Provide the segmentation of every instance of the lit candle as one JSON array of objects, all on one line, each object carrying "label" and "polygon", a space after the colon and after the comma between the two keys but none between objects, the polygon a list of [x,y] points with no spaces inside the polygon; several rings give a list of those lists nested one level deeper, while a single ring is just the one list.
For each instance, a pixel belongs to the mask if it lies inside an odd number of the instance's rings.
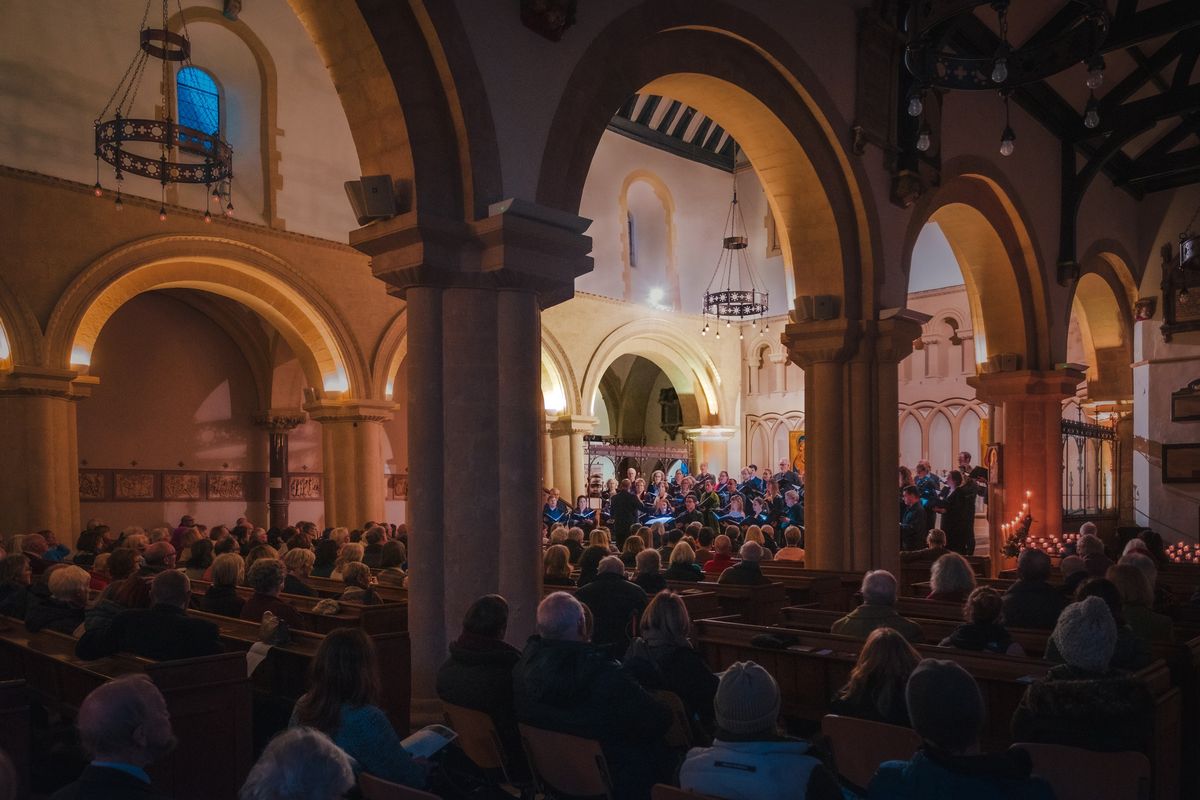
[{"label": "lit candle", "polygon": [[1027,490],[1026,493],[1026,498],[1027,500],[1031,498],[1032,492],[1029,490]]}]

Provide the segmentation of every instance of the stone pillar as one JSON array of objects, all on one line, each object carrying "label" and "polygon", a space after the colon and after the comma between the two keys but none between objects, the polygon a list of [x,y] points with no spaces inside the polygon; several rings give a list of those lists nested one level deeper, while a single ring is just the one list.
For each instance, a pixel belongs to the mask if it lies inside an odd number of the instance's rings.
[{"label": "stone pillar", "polygon": [[806,452],[805,477],[806,563],[813,568],[842,570],[899,569],[898,499],[895,474],[898,458],[897,398],[898,364],[909,351],[927,315],[901,310],[885,319],[865,322],[849,320],[812,321],[788,324],[783,337],[790,359],[804,369]]},{"label": "stone pillar", "polygon": [[60,541],[73,546],[81,527],[76,418],[76,401],[88,395],[95,379],[79,378],[75,372],[17,365],[6,376],[0,376],[0,450],[4,454],[8,465],[0,482],[0,535],[31,532],[43,529],[53,530]]},{"label": "stone pillar", "polygon": [[[310,418],[322,424],[323,495],[326,527],[358,527],[368,520],[382,521],[385,517],[384,503],[386,484],[382,443],[384,434],[381,424],[391,418],[394,404],[390,402],[366,401],[346,402],[323,400],[304,406]],[[414,466],[420,462],[409,461]]]},{"label": "stone pillar", "polygon": [[[409,396],[409,628],[411,638],[414,723],[441,716],[435,690],[436,670],[446,656],[447,642],[458,635],[466,608],[480,595],[499,592],[510,602],[509,641],[520,646],[532,632],[540,595],[540,485],[562,480],[545,474],[547,460],[570,466],[571,434],[544,454],[548,429],[540,387],[540,309],[572,297],[575,278],[592,267],[586,220],[519,201],[496,203],[489,218],[467,223],[423,218],[411,213],[352,232],[351,244],[371,256],[374,273],[407,301]],[[564,493],[573,489],[568,471]],[[556,447],[567,457],[554,459]]]},{"label": "stone pillar", "polygon": [[1062,533],[1062,452],[1061,425],[1063,400],[1074,395],[1083,375],[1076,370],[1026,371],[984,373],[967,379],[980,399],[994,406],[994,441],[1001,446],[1001,470],[989,476],[989,520],[991,531],[990,553],[994,571],[1001,565],[1004,540],[998,526],[1021,514],[1023,504],[1028,502],[1033,515],[1032,536],[1056,536]]},{"label": "stone pillar", "polygon": [[553,486],[559,489],[563,498],[572,506],[579,495],[587,494],[587,468],[584,446],[584,436],[591,434],[598,422],[597,418],[564,414],[555,419],[550,425],[550,439],[553,450]]},{"label": "stone pillar", "polygon": [[282,530],[289,525],[288,508],[289,504],[288,483],[288,440],[290,432],[303,423],[307,417],[301,409],[270,409],[254,415],[253,423],[267,432],[269,445],[268,456],[268,526]]},{"label": "stone pillar", "polygon": [[[693,474],[698,473],[701,464],[707,463],[711,474],[718,475],[721,470],[726,470],[735,476],[740,468],[740,462],[735,464],[735,459],[728,453],[728,445],[738,431],[735,427],[710,425],[683,429],[685,436],[693,445],[695,461],[688,467]],[[770,472],[773,467],[763,466],[764,472]]]},{"label": "stone pillar", "polygon": [[541,452],[542,463],[541,486],[545,491],[556,485],[554,470],[554,458],[552,438],[552,432],[553,420],[545,416],[542,421],[543,429]]},{"label": "stone pillar", "polygon": [[1133,412],[1128,411],[1118,413],[1116,428],[1118,455],[1117,468],[1119,478],[1116,497],[1119,513],[1118,524],[1124,526],[1136,525],[1136,511],[1134,495],[1133,455],[1135,446],[1134,437]]}]

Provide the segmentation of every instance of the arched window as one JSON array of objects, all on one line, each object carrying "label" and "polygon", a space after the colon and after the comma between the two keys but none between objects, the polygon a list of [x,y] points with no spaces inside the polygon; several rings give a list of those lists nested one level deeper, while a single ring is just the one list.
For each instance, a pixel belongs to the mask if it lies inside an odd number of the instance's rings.
[{"label": "arched window", "polygon": [[198,67],[188,66],[180,69],[176,78],[177,116],[179,124],[211,135],[219,133],[221,120],[220,97],[218,86],[210,74]]}]

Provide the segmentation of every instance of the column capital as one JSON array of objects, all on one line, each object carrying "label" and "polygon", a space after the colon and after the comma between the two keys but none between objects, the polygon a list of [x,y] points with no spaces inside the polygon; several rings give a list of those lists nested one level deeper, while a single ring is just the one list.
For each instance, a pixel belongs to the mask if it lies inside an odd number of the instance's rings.
[{"label": "column capital", "polygon": [[840,362],[849,359],[855,352],[861,331],[859,321],[844,319],[819,321],[789,322],[785,327],[782,340],[788,352],[789,359],[807,370],[812,364],[826,362]]},{"label": "column capital", "polygon": [[377,401],[362,401],[340,402],[321,401],[304,405],[303,410],[307,412],[310,419],[321,423],[358,422],[374,422],[381,423],[392,419],[396,404],[391,402]]},{"label": "column capital", "polygon": [[255,426],[266,430],[272,433],[287,433],[304,423],[308,417],[304,410],[299,408],[278,408],[255,412],[252,416],[252,422]]},{"label": "column capital", "polygon": [[390,292],[404,298],[408,289],[419,286],[513,289],[536,292],[543,309],[573,297],[575,279],[592,270],[591,238],[583,234],[592,221],[564,212],[518,199],[505,200],[491,205],[489,217],[467,223],[410,212],[351,232],[350,245],[372,257],[372,272],[391,286]]},{"label": "column capital", "polygon": [[723,442],[732,440],[738,432],[737,427],[727,426],[698,426],[700,427],[683,428],[682,431],[687,439],[693,441],[710,441]]},{"label": "column capital", "polygon": [[547,421],[547,430],[553,436],[577,434],[591,434],[598,423],[598,418],[594,417],[578,415],[561,415]]},{"label": "column capital", "polygon": [[912,352],[915,340],[919,339],[924,325],[931,319],[930,315],[908,309],[881,312],[879,319],[867,324],[866,329],[874,350],[873,355],[880,360],[898,362],[902,360]]},{"label": "column capital", "polygon": [[78,400],[89,396],[93,386],[98,385],[100,378],[80,374],[74,370],[66,370],[24,365],[16,365],[8,372],[0,375],[0,396],[34,396],[55,397],[70,400]]},{"label": "column capital", "polygon": [[1075,395],[1079,383],[1084,380],[1084,374],[1074,369],[1062,369],[1051,371],[1041,371],[1027,370],[985,373],[968,377],[967,382],[975,391],[979,399],[993,405],[999,405],[1008,402],[1060,402],[1064,399]]}]

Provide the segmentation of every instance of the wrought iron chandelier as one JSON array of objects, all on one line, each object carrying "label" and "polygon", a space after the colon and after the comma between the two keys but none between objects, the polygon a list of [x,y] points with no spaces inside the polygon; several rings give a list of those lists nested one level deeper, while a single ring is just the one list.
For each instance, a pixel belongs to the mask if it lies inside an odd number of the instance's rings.
[{"label": "wrought iron chandelier", "polygon": [[[710,317],[715,317],[717,325],[716,338],[720,338],[720,324],[723,319],[728,329],[736,319],[739,324],[739,338],[744,338],[743,321],[755,316],[755,326],[766,315],[768,308],[768,296],[746,252],[748,246],[747,227],[738,202],[736,161],[737,149],[735,144],[732,198],[723,231],[722,246],[715,269],[704,294],[703,313],[706,320],[700,334],[705,336],[710,326]],[[764,331],[769,331],[769,324],[765,324]]]},{"label": "wrought iron chandelier", "polygon": [[[1103,84],[1105,62],[1099,51],[1109,31],[1110,17],[1105,0],[1068,0],[1063,12],[1067,15],[1055,36],[1035,37],[1019,47],[1013,47],[1008,37],[1008,14],[1011,0],[915,0],[906,21],[909,37],[904,62],[915,80],[908,95],[907,113],[921,121],[915,146],[924,152],[931,146],[931,129],[923,118],[925,93],[933,89],[954,90],[995,90],[1004,99],[1005,125],[1000,142],[1000,153],[1006,157],[1014,151],[1016,137],[1009,121],[1009,96],[1014,88],[1049,77],[1079,62],[1086,63],[1088,70],[1086,84],[1091,93],[1082,116],[1084,127],[1095,128],[1099,123],[1099,105],[1093,92]],[[971,51],[949,44],[956,27],[965,15],[973,15],[981,6],[989,6],[996,12],[1000,37],[999,45],[990,52]]]},{"label": "wrought iron chandelier", "polygon": [[[159,220],[166,220],[166,188],[168,184],[202,184],[218,211],[229,217],[233,215],[231,195],[232,147],[220,137],[220,132],[209,133],[179,124],[172,116],[167,93],[173,79],[171,64],[190,66],[191,45],[181,7],[176,3],[183,26],[182,35],[168,29],[168,0],[161,0],[161,28],[146,27],[153,0],[147,0],[139,35],[139,47],[119,83],[95,121],[96,197],[103,197],[104,189],[100,181],[102,161],[114,168],[116,209],[122,209],[122,183],[127,173],[160,182]],[[132,109],[150,57],[161,60],[161,116],[152,119],[132,117]],[[212,216],[206,200],[204,220],[211,223]]]}]

